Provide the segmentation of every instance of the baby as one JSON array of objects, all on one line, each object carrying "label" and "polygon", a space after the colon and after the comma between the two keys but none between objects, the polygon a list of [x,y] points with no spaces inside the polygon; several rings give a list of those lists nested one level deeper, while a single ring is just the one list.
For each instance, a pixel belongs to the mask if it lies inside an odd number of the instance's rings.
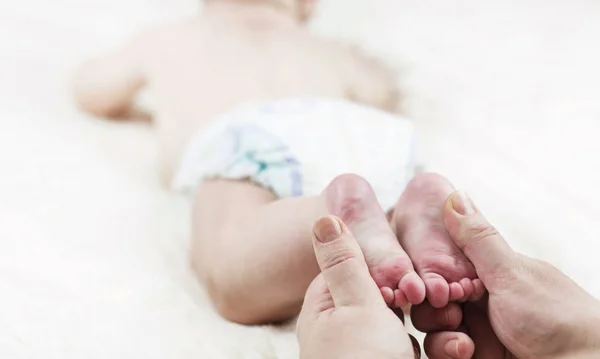
[{"label": "baby", "polygon": [[316,219],[331,213],[344,220],[359,241],[373,277],[387,303],[395,308],[428,300],[436,307],[480,297],[485,290],[472,265],[449,239],[442,222],[441,211],[446,197],[454,188],[442,177],[430,174],[414,175],[413,150],[414,135],[411,123],[391,113],[397,110],[396,76],[387,67],[349,47],[315,38],[304,26],[314,7],[313,0],[208,0],[200,18],[160,28],[139,37],[119,51],[88,62],[79,72],[75,86],[76,100],[83,109],[98,116],[119,117],[131,111],[137,92],[146,87],[155,104],[154,123],[159,134],[161,175],[166,182],[193,195],[194,202],[191,256],[193,265],[219,312],[226,318],[243,324],[258,324],[288,319],[299,312],[305,290],[319,271],[311,246],[311,228]]}]

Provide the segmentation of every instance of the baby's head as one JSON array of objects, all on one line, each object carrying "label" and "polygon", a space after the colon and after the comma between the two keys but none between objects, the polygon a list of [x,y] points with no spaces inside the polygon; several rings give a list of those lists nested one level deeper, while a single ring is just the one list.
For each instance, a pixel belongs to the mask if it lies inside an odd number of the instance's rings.
[{"label": "baby's head", "polygon": [[294,15],[298,20],[302,22],[306,22],[311,16],[313,12],[315,3],[318,0],[205,0],[206,3],[211,2],[219,2],[230,1],[248,4],[266,5],[275,7],[281,9]]},{"label": "baby's head", "polygon": [[310,18],[313,13],[316,0],[272,0],[272,1],[281,3],[281,4],[291,10],[301,22],[304,22],[310,19]]}]

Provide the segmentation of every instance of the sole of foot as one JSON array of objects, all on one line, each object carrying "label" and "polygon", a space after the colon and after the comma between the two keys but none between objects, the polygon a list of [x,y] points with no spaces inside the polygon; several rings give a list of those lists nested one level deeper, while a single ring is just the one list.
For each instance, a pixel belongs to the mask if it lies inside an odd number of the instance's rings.
[{"label": "sole of foot", "polygon": [[391,228],[382,208],[377,200],[373,190],[367,181],[360,176],[348,174],[340,176],[333,180],[323,193],[329,212],[344,221],[358,242],[364,254],[373,279],[380,288],[385,301],[391,306],[401,308],[411,304],[419,304],[425,300],[425,284],[415,271],[411,260],[401,246]]},{"label": "sole of foot", "polygon": [[426,298],[435,307],[440,308],[445,306],[451,301],[461,302],[478,299],[486,292],[483,284],[477,277],[474,266],[454,243],[445,229],[443,222],[443,212],[446,199],[455,189],[448,180],[438,174],[419,174],[408,185],[400,199],[394,211],[393,224],[401,245],[411,258],[416,271],[424,282],[426,289]]}]

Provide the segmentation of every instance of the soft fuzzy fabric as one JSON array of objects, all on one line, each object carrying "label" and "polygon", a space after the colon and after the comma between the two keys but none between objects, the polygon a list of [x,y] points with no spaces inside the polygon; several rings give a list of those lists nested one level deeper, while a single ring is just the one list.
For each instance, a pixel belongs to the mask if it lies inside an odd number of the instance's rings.
[{"label": "soft fuzzy fabric", "polygon": [[[0,1],[0,358],[296,358],[297,348],[290,327],[245,328],[225,322],[215,314],[187,264],[187,206],[183,200],[163,191],[157,181],[153,132],[138,124],[111,123],[89,117],[75,110],[68,93],[68,75],[73,66],[92,53],[119,42],[144,25],[196,12],[194,0],[60,0]],[[408,110],[420,130],[429,169],[442,172],[471,195],[516,248],[557,264],[596,295],[600,294],[597,259],[600,210],[600,100],[600,48],[596,45],[600,34],[600,8],[595,0],[552,1],[532,0],[490,1],[324,0],[314,26],[316,32],[354,40],[403,67]]]}]

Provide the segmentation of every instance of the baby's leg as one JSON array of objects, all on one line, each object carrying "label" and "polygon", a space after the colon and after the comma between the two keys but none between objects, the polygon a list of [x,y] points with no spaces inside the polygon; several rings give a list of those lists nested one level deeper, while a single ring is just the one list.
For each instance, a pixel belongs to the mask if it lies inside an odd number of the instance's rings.
[{"label": "baby's leg", "polygon": [[279,199],[270,191],[247,182],[219,180],[202,184],[197,193],[194,212],[191,251],[193,266],[204,282],[211,297],[221,315],[230,320],[245,324],[259,324],[288,319],[299,313],[306,288],[319,272],[312,247],[311,232],[315,220],[327,214],[325,204],[320,196]]},{"label": "baby's leg", "polygon": [[228,319],[245,324],[258,324],[287,319],[299,313],[306,289],[319,271],[312,246],[312,227],[317,219],[329,213],[337,215],[347,223],[362,249],[373,278],[382,290],[383,298],[390,304],[402,306],[408,303],[417,304],[424,300],[426,287],[415,272],[410,259],[400,246],[369,184],[363,179],[354,175],[343,175],[333,180],[320,196],[278,199],[271,192],[246,182],[226,181],[207,182],[200,187],[195,202],[192,248],[192,260],[196,270],[205,283],[209,293],[221,314]]}]

